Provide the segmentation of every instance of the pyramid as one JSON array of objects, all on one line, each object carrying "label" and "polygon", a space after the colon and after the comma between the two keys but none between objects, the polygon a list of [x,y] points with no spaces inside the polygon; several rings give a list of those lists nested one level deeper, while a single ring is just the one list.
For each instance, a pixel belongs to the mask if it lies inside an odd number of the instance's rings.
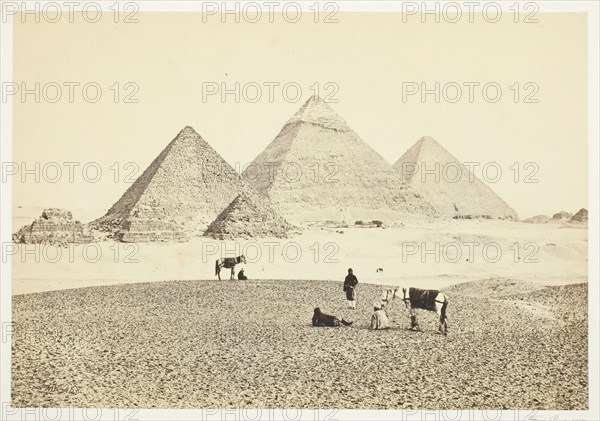
[{"label": "pyramid", "polygon": [[440,215],[458,218],[491,218],[516,219],[517,215],[515,211],[486,185],[470,172],[468,168],[452,155],[431,137],[426,136],[417,141],[393,166],[400,173],[410,186],[434,206]]},{"label": "pyramid", "polygon": [[217,217],[206,230],[205,235],[214,238],[224,240],[230,239],[267,238],[287,238],[294,227],[272,209],[265,200],[261,200],[253,196],[242,194],[236,197]]},{"label": "pyramid", "polygon": [[200,236],[208,225],[240,192],[250,189],[231,166],[192,128],[188,126],[183,129],[167,146],[103,217],[91,223],[95,227],[111,230],[117,240],[128,242],[139,242],[172,240],[181,241],[191,236]]},{"label": "pyramid", "polygon": [[77,243],[75,244],[89,243],[93,241],[92,235],[84,228],[80,221],[73,219],[71,211],[55,208],[43,209],[41,216],[30,224],[22,227],[18,232],[13,234],[13,241],[18,243],[35,244],[42,244],[65,245],[69,243]]},{"label": "pyramid", "polygon": [[268,197],[274,208],[290,221],[343,221],[349,223],[362,219],[399,219],[407,214],[435,215],[434,209],[408,186],[387,161],[364,142],[331,107],[317,96],[313,96],[289,119],[275,139],[255,159],[244,171],[244,177],[258,193]]}]

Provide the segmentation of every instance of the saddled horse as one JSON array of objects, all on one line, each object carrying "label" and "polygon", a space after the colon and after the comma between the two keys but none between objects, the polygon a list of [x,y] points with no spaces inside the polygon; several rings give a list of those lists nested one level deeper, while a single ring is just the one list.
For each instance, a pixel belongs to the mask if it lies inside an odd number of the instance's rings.
[{"label": "saddled horse", "polygon": [[392,288],[384,289],[382,294],[381,301],[388,303],[398,297],[405,303],[406,307],[410,309],[411,323],[411,330],[421,330],[417,318],[415,309],[421,309],[436,312],[439,319],[438,328],[438,332],[447,335],[447,316],[446,314],[449,300],[446,294],[438,290],[414,288],[415,287],[405,288],[396,287]]},{"label": "saddled horse", "polygon": [[235,270],[235,266],[240,263],[246,264],[246,260],[244,255],[240,255],[242,256],[232,257],[220,258],[216,260],[215,267],[215,275],[217,275],[219,280],[221,280],[220,274],[221,268],[231,269],[231,273],[230,280],[234,280]]}]

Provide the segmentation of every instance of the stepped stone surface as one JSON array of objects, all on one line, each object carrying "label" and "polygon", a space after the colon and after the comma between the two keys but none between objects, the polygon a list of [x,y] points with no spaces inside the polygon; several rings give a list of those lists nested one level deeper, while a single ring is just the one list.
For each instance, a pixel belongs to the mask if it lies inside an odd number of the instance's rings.
[{"label": "stepped stone surface", "polygon": [[93,241],[93,237],[83,226],[80,221],[73,219],[72,215],[70,211],[56,208],[48,208],[43,211],[41,216],[30,225],[23,226],[17,233],[13,234],[13,241],[18,243],[35,244],[44,244],[63,245],[69,243],[89,243]]},{"label": "stepped stone surface", "polygon": [[360,219],[384,219],[377,216],[393,214],[405,214],[436,215],[433,207],[407,186],[387,161],[364,142],[329,105],[314,95],[288,121],[277,136],[244,172],[245,179],[261,194],[268,197],[274,208],[288,219],[298,220],[310,212],[312,220],[319,221],[335,219],[346,211],[352,215],[350,222]]},{"label": "stepped stone surface", "polygon": [[587,209],[583,208],[582,208],[571,218],[571,222],[587,222],[588,220],[588,213]]},{"label": "stepped stone surface", "polygon": [[294,227],[278,214],[263,200],[244,194],[237,196],[232,202],[216,219],[206,230],[204,235],[223,240],[227,239],[252,238],[288,238]]},{"label": "stepped stone surface", "polygon": [[417,141],[393,166],[399,172],[409,185],[434,207],[440,215],[458,218],[487,218],[516,219],[518,214],[486,185],[473,174],[469,170],[465,165],[453,156],[437,142],[433,138],[426,136]]},{"label": "stepped stone surface", "polygon": [[104,216],[90,224],[98,228],[112,231],[115,239],[127,242],[168,241],[183,241],[192,236],[200,236],[211,222],[240,192],[250,190],[233,168],[192,128],[188,126],[183,129],[167,146]]}]

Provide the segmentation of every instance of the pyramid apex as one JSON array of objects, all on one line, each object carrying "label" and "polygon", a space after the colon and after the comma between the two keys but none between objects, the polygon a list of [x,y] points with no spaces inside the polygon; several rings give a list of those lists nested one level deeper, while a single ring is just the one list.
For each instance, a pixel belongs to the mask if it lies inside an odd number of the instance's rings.
[{"label": "pyramid apex", "polygon": [[420,138],[417,143],[433,143],[438,144],[438,142],[432,137],[428,135],[425,135]]},{"label": "pyramid apex", "polygon": [[447,153],[447,150],[438,142],[432,137],[428,135],[425,135],[420,138],[409,150],[413,150],[416,158],[420,155],[422,151],[427,150],[437,150],[442,151]]},{"label": "pyramid apex", "polygon": [[324,100],[317,95],[312,95],[288,121],[286,125],[302,122],[318,125],[325,128],[341,131],[342,130],[349,130],[344,119],[339,116]]},{"label": "pyramid apex", "polygon": [[185,143],[186,144],[190,143],[199,144],[204,148],[208,148],[213,150],[211,146],[206,142],[198,132],[196,132],[192,126],[186,126],[180,130],[178,134],[173,138],[169,145],[172,147],[173,145]]},{"label": "pyramid apex", "polygon": [[321,97],[316,94],[315,94],[308,98],[304,105],[312,104],[325,103],[325,102]]},{"label": "pyramid apex", "polygon": [[185,126],[180,132],[180,134],[198,134],[194,129],[192,126]]}]

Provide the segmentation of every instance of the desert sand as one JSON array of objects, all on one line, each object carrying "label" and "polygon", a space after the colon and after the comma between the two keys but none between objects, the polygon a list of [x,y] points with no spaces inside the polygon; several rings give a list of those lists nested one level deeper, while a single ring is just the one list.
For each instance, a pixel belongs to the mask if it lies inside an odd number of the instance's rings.
[{"label": "desert sand", "polygon": [[[587,226],[572,223],[530,224],[512,221],[431,219],[384,228],[345,227],[309,224],[294,238],[227,241],[198,238],[182,243],[127,244],[110,242],[64,247],[18,244],[13,259],[13,406],[154,407],[435,408],[494,408],[583,409],[588,407],[587,240]],[[419,312],[424,332],[408,332],[408,311],[398,300],[388,307],[393,329],[377,333],[368,329],[372,305],[380,296],[381,284],[441,288],[450,296],[448,337],[437,335],[434,313]],[[247,254],[246,272],[251,281],[215,281],[214,261],[224,251]],[[351,328],[314,328],[309,325],[313,309],[318,306],[329,313],[355,321]],[[357,311],[346,310],[341,283],[348,267],[352,267],[359,279]],[[451,244],[475,243],[473,256],[464,247],[459,260],[449,247],[445,253],[424,254],[420,251]],[[482,254],[482,247],[491,242],[503,252],[501,258],[493,262]],[[375,273],[377,267],[385,268],[383,277]],[[59,250],[62,257],[50,259]],[[514,254],[514,243],[522,252]]]},{"label": "desert sand", "polygon": [[[20,294],[70,288],[124,283],[175,280],[214,279],[214,261],[227,252],[237,255],[244,253],[249,259],[244,271],[252,279],[296,279],[343,280],[348,266],[353,268],[360,282],[396,285],[407,284],[439,288],[458,283],[494,277],[504,277],[536,282],[547,285],[587,282],[587,225],[565,223],[545,224],[528,224],[514,221],[433,219],[426,221],[415,220],[404,225],[385,228],[340,228],[324,226],[305,226],[300,234],[288,239],[252,239],[236,241],[223,241],[206,238],[194,238],[188,242],[176,242],[128,244],[108,242],[62,248],[49,245],[17,245],[12,258],[13,294]],[[40,209],[22,209],[14,215],[15,225],[20,227],[22,221],[39,214]],[[74,217],[85,222],[94,217],[94,212],[74,212]],[[383,277],[376,276],[375,270],[379,267],[385,268]],[[426,250],[434,250],[438,243],[439,253],[425,254]],[[503,254],[497,262],[493,259],[498,249]],[[485,256],[483,249],[486,244],[493,244]],[[442,245],[454,244],[443,251]],[[457,252],[463,254],[457,261]]]},{"label": "desert sand", "polygon": [[[341,283],[311,280],[249,281],[177,281],[83,288],[15,296],[13,300],[14,327],[12,369],[13,383],[13,406],[166,408],[218,407],[371,408],[501,408],[581,409],[588,408],[587,353],[587,283],[531,290],[530,284],[501,279],[485,282],[472,297],[449,288],[449,336],[436,335],[436,317],[431,313],[419,312],[423,332],[408,331],[408,312],[398,300],[388,307],[393,328],[388,331],[369,331],[371,303],[379,297],[381,289],[374,285],[358,285],[358,310],[346,310]],[[355,322],[352,327],[313,328],[310,323],[314,306]]]}]

